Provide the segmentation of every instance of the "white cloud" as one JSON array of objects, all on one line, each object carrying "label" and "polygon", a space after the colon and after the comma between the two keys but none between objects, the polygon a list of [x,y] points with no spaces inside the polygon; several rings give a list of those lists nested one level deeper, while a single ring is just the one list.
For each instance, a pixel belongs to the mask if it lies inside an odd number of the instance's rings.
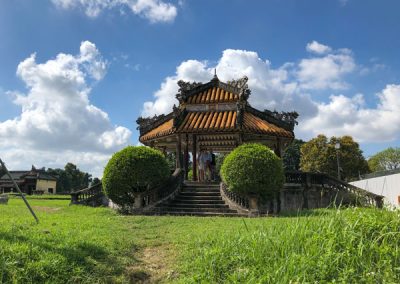
[{"label": "white cloud", "polygon": [[321,44],[314,40],[310,43],[307,44],[306,49],[307,51],[318,54],[324,54],[332,51],[331,47],[330,47],[326,45]]},{"label": "white cloud", "polygon": [[[167,77],[155,93],[155,100],[144,104],[142,114],[144,116],[170,112],[173,104],[178,104],[175,95],[178,91],[177,80],[209,82],[216,67],[219,79],[226,81],[246,75],[249,79],[248,83],[251,90],[250,103],[255,107],[262,110],[266,108],[288,111],[296,110],[300,113],[299,124],[294,131],[299,138],[308,139],[322,133],[332,136],[348,134],[353,136],[356,140],[366,142],[375,142],[399,138],[400,128],[400,85],[389,85],[378,95],[379,105],[367,107],[362,94],[357,94],[352,97],[331,94],[335,90],[345,88],[347,84],[344,79],[346,75],[358,71],[350,49],[339,49],[323,56],[299,60],[299,64],[287,63],[278,68],[273,68],[268,60],[261,59],[256,52],[241,50],[226,49],[216,65],[210,64],[206,61],[190,60],[182,62],[177,68],[175,75]],[[320,102],[311,96],[318,91]],[[312,91],[307,95],[306,90]],[[327,96],[320,96],[328,92]]]},{"label": "white cloud", "polygon": [[86,41],[81,43],[79,55],[75,55],[59,53],[55,58],[43,63],[37,63],[35,54],[33,54],[18,65],[17,74],[24,82],[28,89],[28,93],[10,92],[14,97],[14,103],[20,106],[22,110],[18,117],[0,123],[0,149],[7,155],[18,155],[26,158],[10,162],[12,166],[16,166],[20,163],[25,163],[29,157],[24,153],[41,153],[35,164],[40,163],[47,165],[47,161],[58,158],[64,163],[78,161],[86,155],[93,156],[93,168],[98,157],[105,157],[127,144],[131,135],[131,131],[124,127],[112,125],[107,113],[98,108],[90,103],[89,96],[91,90],[90,83],[100,81],[106,73],[106,63],[93,43]]},{"label": "white cloud", "polygon": [[399,138],[400,126],[400,85],[388,85],[378,94],[379,102],[375,108],[367,107],[366,108],[363,95],[359,94],[350,98],[342,95],[332,95],[328,103],[319,103],[318,108],[318,114],[300,125],[300,130],[315,136],[320,133],[324,133],[331,136],[346,135],[354,136],[358,141],[367,142],[390,141]]},{"label": "white cloud", "polygon": [[269,61],[265,61],[260,58],[256,52],[241,50],[226,49],[223,53],[221,58],[216,66],[209,66],[206,61],[189,60],[181,63],[177,68],[175,75],[167,77],[162,84],[160,89],[155,92],[155,102],[145,102],[142,113],[143,116],[148,116],[170,112],[173,105],[178,103],[174,96],[178,92],[177,80],[207,82],[212,78],[214,70],[216,67],[218,77],[223,81],[240,78],[245,75],[249,78],[248,83],[252,91],[250,98],[251,104],[256,107],[262,109],[292,110],[296,109],[304,113],[304,117],[311,115],[317,111],[316,105],[311,100],[307,94],[301,94],[297,92],[297,83],[289,81],[289,72],[286,68],[291,68],[290,64],[277,69],[273,69]]},{"label": "white cloud", "polygon": [[51,0],[58,7],[64,9],[82,9],[85,11],[86,15],[93,18],[98,16],[103,10],[119,7],[124,15],[124,12],[123,8],[127,8],[133,13],[147,19],[152,23],[161,22],[172,22],[177,15],[177,8],[173,4],[165,2],[161,0]]},{"label": "white cloud", "polygon": [[343,79],[344,75],[348,74],[355,70],[356,66],[353,56],[345,48],[335,53],[325,55],[327,56],[302,59],[298,65],[297,78],[302,89],[315,90],[332,89],[336,90],[345,89],[349,86],[347,84]]}]

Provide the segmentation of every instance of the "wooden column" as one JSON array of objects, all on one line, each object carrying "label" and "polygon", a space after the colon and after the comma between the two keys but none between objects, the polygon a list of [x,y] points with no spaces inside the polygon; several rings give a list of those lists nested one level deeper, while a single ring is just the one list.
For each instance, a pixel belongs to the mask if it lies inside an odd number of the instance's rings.
[{"label": "wooden column", "polygon": [[277,156],[281,158],[282,154],[281,139],[277,138],[275,153]]},{"label": "wooden column", "polygon": [[193,134],[192,139],[192,149],[193,167],[193,181],[197,181],[197,138],[195,134]]},{"label": "wooden column", "polygon": [[177,136],[176,153],[176,168],[182,168],[182,159],[181,142],[181,136],[179,133]]},{"label": "wooden column", "polygon": [[188,180],[188,176],[189,160],[189,138],[187,133],[186,136],[186,143],[184,149],[184,164],[185,176],[185,180]]}]

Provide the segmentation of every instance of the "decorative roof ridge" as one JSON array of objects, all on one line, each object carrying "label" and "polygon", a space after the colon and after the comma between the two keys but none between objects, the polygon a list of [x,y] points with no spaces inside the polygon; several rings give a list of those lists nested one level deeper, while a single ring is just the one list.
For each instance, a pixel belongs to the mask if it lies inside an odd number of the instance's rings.
[{"label": "decorative roof ridge", "polygon": [[294,126],[298,124],[297,120],[296,120],[299,115],[297,112],[281,112],[273,111],[273,112],[266,109],[263,111],[258,110],[254,108],[249,105],[246,105],[246,110],[255,115],[267,121],[285,129],[293,132],[294,128]]},{"label": "decorative roof ridge", "polygon": [[176,94],[176,98],[177,98],[180,104],[181,104],[187,101],[189,97],[193,95],[201,92],[207,89],[214,87],[220,87],[226,91],[231,92],[240,96],[247,100],[251,92],[247,84],[248,78],[245,76],[239,79],[235,80],[228,81],[225,83],[220,81],[216,75],[214,75],[210,82],[206,83],[198,82],[189,82],[181,80],[177,83],[179,87],[178,94]]},{"label": "decorative roof ridge", "polygon": [[174,112],[172,112],[166,115],[163,114],[159,115],[155,115],[152,117],[139,117],[136,121],[137,125],[138,124],[137,128],[139,131],[141,136],[149,132],[155,128],[159,126],[170,119],[174,117]]}]

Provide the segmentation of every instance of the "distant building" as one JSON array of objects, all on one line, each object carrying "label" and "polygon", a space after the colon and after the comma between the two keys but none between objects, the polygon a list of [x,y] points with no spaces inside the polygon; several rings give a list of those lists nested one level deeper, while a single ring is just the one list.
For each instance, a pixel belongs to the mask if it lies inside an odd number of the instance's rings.
[{"label": "distant building", "polygon": [[400,207],[400,186],[399,188],[400,180],[400,169],[393,170],[373,173],[366,175],[360,181],[349,182],[353,185],[366,190],[373,193],[384,196],[384,201],[386,205],[397,207]]},{"label": "distant building", "polygon": [[[20,188],[23,193],[30,195],[35,193],[40,194],[55,194],[56,192],[57,178],[45,172],[44,168],[42,169],[36,169],[33,165],[31,171],[9,171],[12,177],[16,182]],[[7,174],[0,177],[0,193],[16,192],[17,191],[14,187],[12,181]]]}]

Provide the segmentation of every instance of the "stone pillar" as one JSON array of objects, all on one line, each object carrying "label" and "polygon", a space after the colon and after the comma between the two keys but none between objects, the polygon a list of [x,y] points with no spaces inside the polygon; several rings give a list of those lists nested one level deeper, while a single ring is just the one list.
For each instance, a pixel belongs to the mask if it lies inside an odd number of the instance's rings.
[{"label": "stone pillar", "polygon": [[197,181],[197,136],[194,134],[193,133],[192,140],[192,149],[193,167],[193,181]]},{"label": "stone pillar", "polygon": [[185,176],[185,180],[188,180],[188,176],[189,162],[189,148],[188,150],[189,144],[189,138],[187,133],[186,135],[186,143],[184,149],[184,164]]},{"label": "stone pillar", "polygon": [[259,216],[259,205],[258,207],[259,196],[257,195],[249,195],[249,204],[250,216]]},{"label": "stone pillar", "polygon": [[176,168],[182,168],[182,159],[181,142],[181,137],[179,133],[177,136],[176,153]]},{"label": "stone pillar", "polygon": [[281,139],[277,138],[275,153],[277,156],[281,158],[282,156],[282,152]]},{"label": "stone pillar", "polygon": [[143,206],[143,199],[141,194],[139,193],[140,194],[135,194],[134,199],[135,197],[134,202],[134,208],[137,209],[142,208]]}]

